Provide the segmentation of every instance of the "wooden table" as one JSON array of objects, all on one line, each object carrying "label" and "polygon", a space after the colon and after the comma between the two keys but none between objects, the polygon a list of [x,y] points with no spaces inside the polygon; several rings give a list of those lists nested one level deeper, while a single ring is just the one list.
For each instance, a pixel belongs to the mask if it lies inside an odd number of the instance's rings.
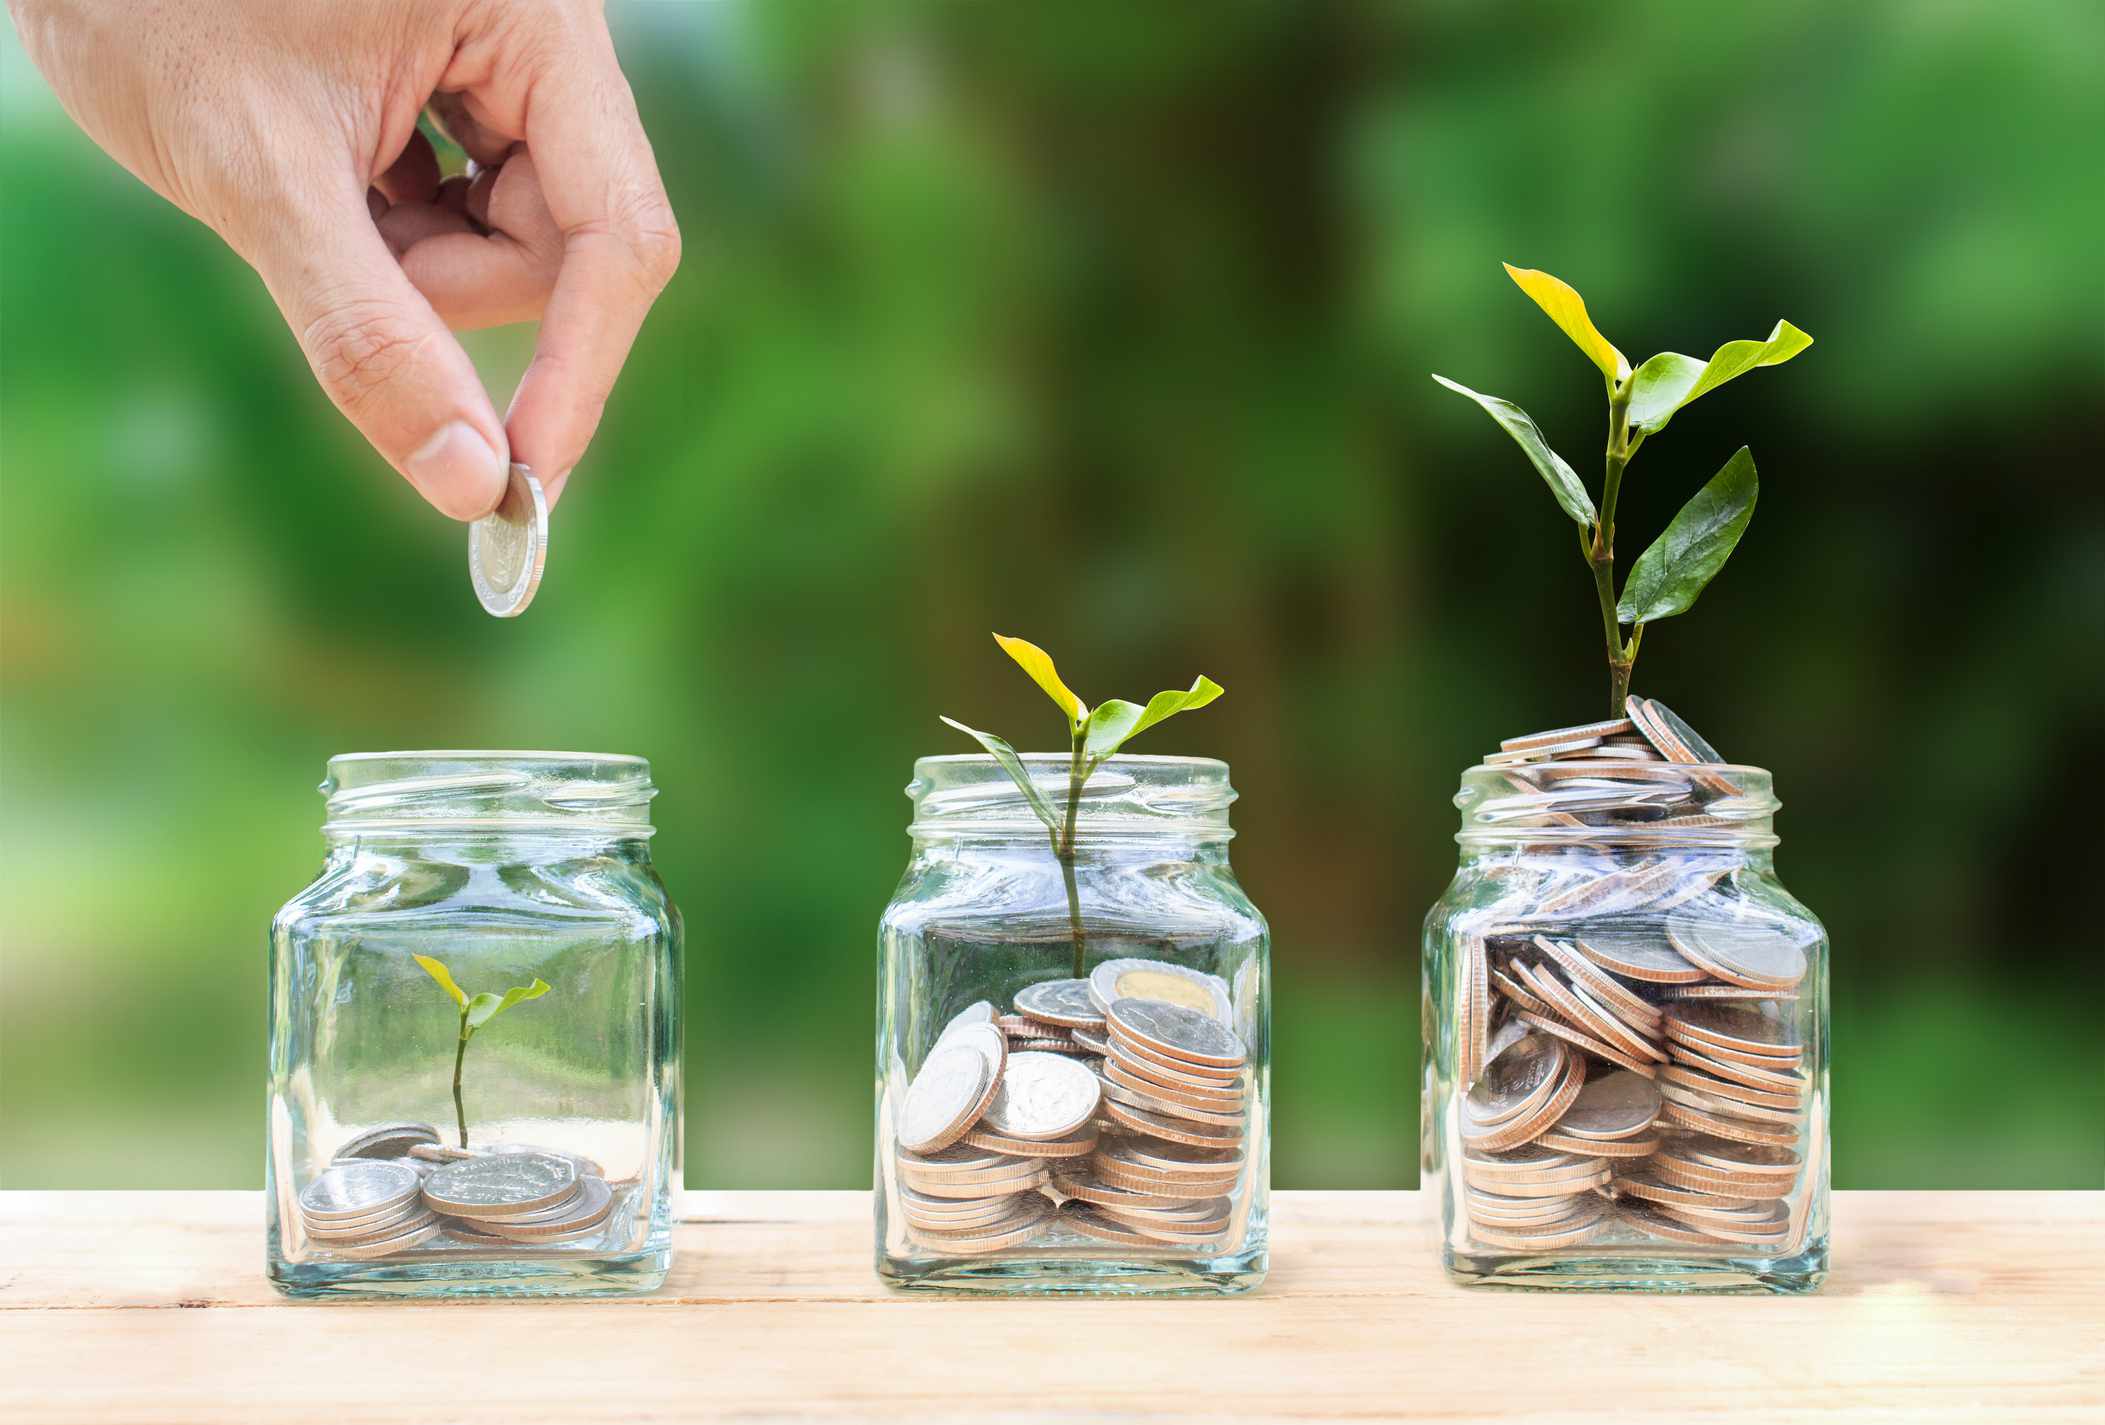
[{"label": "wooden table", "polygon": [[1845,1193],[1834,1204],[1836,1270],[1824,1292],[1809,1298],[1593,1297],[1457,1289],[1438,1271],[1419,1193],[1285,1193],[1274,1199],[1274,1273],[1254,1296],[1202,1301],[966,1300],[893,1294],[872,1276],[866,1193],[689,1193],[673,1279],[650,1299],[577,1303],[290,1303],[260,1276],[262,1210],[259,1193],[0,1193],[0,1420],[20,1425],[68,1421],[560,1421],[793,1418],[1063,1422],[1094,1419],[1496,1417],[1509,1424],[1595,1414],[1627,1420],[1785,1420],[1845,1414],[1854,1420],[2100,1420],[2105,1403],[2105,1193]]}]

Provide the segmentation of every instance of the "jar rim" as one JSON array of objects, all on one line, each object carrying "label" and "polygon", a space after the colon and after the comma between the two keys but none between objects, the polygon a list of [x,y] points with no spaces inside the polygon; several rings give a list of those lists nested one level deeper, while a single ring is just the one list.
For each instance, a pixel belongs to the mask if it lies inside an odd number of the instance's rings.
[{"label": "jar rim", "polygon": [[[1454,802],[1462,817],[1455,839],[1463,846],[1531,845],[1705,847],[1726,850],[1774,848],[1773,815],[1782,806],[1773,789],[1773,776],[1766,768],[1740,763],[1693,763],[1574,758],[1517,765],[1476,764],[1464,770]],[[1558,788],[1557,782],[1582,780],[1626,783],[1632,790]],[[1681,792],[1647,797],[1640,792],[1648,782]],[[1627,814],[1638,807],[1656,808],[1657,816],[1646,821]],[[1554,767],[1558,775],[1554,781],[1540,779],[1541,771]],[[1611,812],[1625,813],[1624,819],[1587,819],[1608,817]]]},{"label": "jar rim", "polygon": [[[1119,754],[1105,760],[1084,785],[1076,805],[1078,829],[1089,840],[1175,837],[1187,840],[1224,841],[1232,837],[1227,810],[1238,795],[1229,782],[1229,764],[1218,758]],[[996,758],[983,752],[928,755],[915,761],[914,778],[905,790],[915,809],[909,831],[915,838],[1044,838],[1048,829]],[[1071,753],[1019,753],[1032,781],[1047,801],[1065,808]]]},{"label": "jar rim", "polygon": [[340,754],[331,758],[320,790],[326,801],[325,835],[332,838],[435,831],[486,831],[495,833],[528,830],[650,836],[649,802],[656,794],[647,759],[635,755],[531,750],[436,749]]}]

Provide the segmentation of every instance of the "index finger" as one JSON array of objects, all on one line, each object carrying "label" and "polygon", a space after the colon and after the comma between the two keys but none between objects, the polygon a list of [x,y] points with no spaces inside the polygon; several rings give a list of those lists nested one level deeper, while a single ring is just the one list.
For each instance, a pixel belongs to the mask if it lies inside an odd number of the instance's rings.
[{"label": "index finger", "polygon": [[678,267],[680,235],[627,83],[619,68],[603,24],[586,40],[587,53],[556,56],[534,82],[525,127],[544,197],[564,243],[559,273],[543,316],[536,349],[506,419],[513,457],[540,472],[552,505],[590,440],[647,311]]}]

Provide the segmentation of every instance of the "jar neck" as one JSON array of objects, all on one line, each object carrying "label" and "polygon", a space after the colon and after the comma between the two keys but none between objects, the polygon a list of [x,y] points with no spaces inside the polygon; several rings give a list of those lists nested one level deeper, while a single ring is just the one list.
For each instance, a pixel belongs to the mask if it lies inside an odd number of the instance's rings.
[{"label": "jar neck", "polygon": [[1477,766],[1466,771],[1454,800],[1463,817],[1456,837],[1464,860],[1512,854],[1701,853],[1766,863],[1778,841],[1772,819],[1779,807],[1768,771],[1741,765],[1563,761],[1516,767]]},{"label": "jar neck", "polygon": [[1227,764],[1211,759],[1119,756],[1111,758],[1077,789],[1071,781],[1070,758],[1064,754],[1025,754],[1021,759],[1041,802],[1051,815],[1050,825],[993,757],[968,755],[922,758],[916,763],[914,780],[906,790],[915,807],[909,831],[917,847],[964,845],[986,848],[1025,848],[1056,855],[1070,850],[1076,862],[1140,858],[1160,860],[1167,851],[1192,860],[1200,848],[1223,848],[1233,835],[1227,814],[1236,794],[1229,783]]},{"label": "jar neck", "polygon": [[573,855],[575,848],[645,842],[653,833],[647,810],[655,794],[646,760],[599,754],[447,751],[346,755],[333,758],[321,790],[328,802],[323,837],[333,847],[521,844]]}]

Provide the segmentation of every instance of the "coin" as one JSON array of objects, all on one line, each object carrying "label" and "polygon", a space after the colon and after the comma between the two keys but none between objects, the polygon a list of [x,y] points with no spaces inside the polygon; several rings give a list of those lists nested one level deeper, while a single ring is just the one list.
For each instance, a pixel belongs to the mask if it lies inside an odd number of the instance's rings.
[{"label": "coin", "polygon": [[956,1183],[932,1180],[917,1180],[901,1176],[920,1191],[931,1196],[965,1199],[1006,1196],[1031,1192],[1051,1183],[1051,1173],[1044,1163],[1033,1160],[1019,1164],[1022,1170],[1007,1177],[970,1183]]},{"label": "coin", "polygon": [[1516,1012],[1518,1019],[1583,1050],[1647,1077],[1656,1076],[1656,1069],[1650,1062],[1626,1054],[1622,1051],[1556,1019],[1524,1010]]},{"label": "coin", "polygon": [[1127,1140],[1105,1148],[1101,1155],[1110,1162],[1137,1170],[1197,1178],[1238,1174],[1246,1161],[1240,1151],[1131,1140]]},{"label": "coin", "polygon": [[342,1143],[333,1155],[337,1159],[367,1158],[388,1159],[406,1156],[418,1145],[435,1144],[439,1141],[439,1133],[431,1124],[404,1122],[380,1125],[360,1133]]},{"label": "coin", "polygon": [[1795,1106],[1780,1108],[1734,1100],[1692,1088],[1680,1082],[1663,1081],[1660,1086],[1662,1094],[1668,1102],[1736,1121],[1749,1120],[1756,1122],[1796,1124],[1799,1112]]},{"label": "coin", "polygon": [[1114,1036],[1111,1056],[1139,1076],[1177,1086],[1186,1086],[1217,1091],[1235,1089],[1244,1082],[1245,1070],[1241,1066],[1230,1068],[1199,1064],[1162,1053],[1139,1042]]},{"label": "coin", "polygon": [[1248,1059],[1247,1050],[1239,1036],[1220,1020],[1203,1011],[1164,1001],[1126,997],[1114,1001],[1106,1012],[1113,1041],[1125,1040],[1156,1054],[1220,1069],[1238,1068]]},{"label": "coin", "polygon": [[1108,1054],[1112,1047],[1106,1034],[1097,1030],[1078,1028],[1071,1031],[1071,1036],[1077,1045],[1086,1050],[1101,1055]]},{"label": "coin", "polygon": [[1105,1212],[1101,1206],[1078,1200],[1063,1204],[1059,1217],[1063,1225],[1088,1236],[1130,1248],[1157,1248],[1164,1245],[1121,1220]]},{"label": "coin", "polygon": [[1795,1127],[1788,1128],[1756,1123],[1739,1118],[1709,1113],[1669,1099],[1662,1115],[1680,1126],[1748,1143],[1787,1147],[1796,1142],[1798,1135]]},{"label": "coin", "polygon": [[1803,1092],[1782,1092],[1754,1088],[1728,1080],[1696,1072],[1678,1064],[1663,1067],[1660,1077],[1663,1083],[1670,1083],[1710,1097],[1776,1110],[1796,1110],[1802,1106],[1805,1096]]},{"label": "coin", "polygon": [[959,1141],[961,1145],[1021,1156],[1032,1156],[1050,1159],[1085,1156],[1095,1150],[1099,1136],[1090,1128],[1075,1136],[1046,1140],[1032,1140],[1007,1136],[979,1127],[966,1133]]},{"label": "coin", "polygon": [[1678,1138],[1669,1151],[1671,1156],[1685,1161],[1692,1166],[1723,1171],[1733,1176],[1794,1177],[1803,1165],[1803,1156],[1794,1149],[1756,1146],[1697,1136]]},{"label": "coin", "polygon": [[1788,1024],[1741,1005],[1694,1002],[1668,1005],[1664,1018],[1665,1034],[1703,1052],[1724,1057],[1758,1056],[1765,1066],[1784,1067],[1780,1060],[1795,1064],[1803,1053]]},{"label": "coin", "polygon": [[1597,744],[1607,738],[1631,732],[1635,726],[1628,717],[1623,717],[1569,727],[1553,729],[1502,740],[1501,751],[1511,751],[1555,746],[1581,741]]},{"label": "coin", "polygon": [[1107,1013],[1112,1003],[1124,997],[1166,1002],[1206,1014],[1225,1024],[1234,1022],[1233,1008],[1225,983],[1217,976],[1166,961],[1128,958],[1108,961],[1096,967],[1088,978],[1092,996],[1099,1011]]},{"label": "coin", "polygon": [[1577,952],[1605,970],[1633,979],[1667,985],[1692,985],[1704,978],[1704,971],[1688,962],[1661,934],[1601,928],[1589,928],[1573,938],[1572,945]]},{"label": "coin", "polygon": [[1617,1204],[1617,1215],[1627,1225],[1639,1232],[1651,1237],[1693,1245],[1714,1246],[1720,1241],[1691,1224],[1672,1217],[1642,1202],[1624,1201]]},{"label": "coin", "polygon": [[1015,1139],[1059,1139],[1069,1137],[1092,1120],[1101,1098],[1097,1076],[1071,1058],[1049,1053],[1021,1052],[1009,1055],[999,1088],[985,1109],[983,1121],[989,1131]]},{"label": "coin", "polygon": [[1246,1116],[1239,1104],[1234,1110],[1221,1111],[1194,1107],[1159,1098],[1106,1080],[1102,1084],[1102,1092],[1108,1098],[1130,1107],[1169,1118],[1188,1120],[1196,1123],[1239,1128],[1244,1124]]},{"label": "coin", "polygon": [[1582,987],[1589,997],[1603,1002],[1623,1021],[1647,1034],[1655,1033],[1662,1018],[1662,1012],[1639,997],[1565,943],[1538,934],[1533,941],[1535,947],[1555,962],[1575,987]]},{"label": "coin", "polygon": [[948,1146],[975,1124],[999,1089],[1007,1054],[1006,1043],[999,1031],[990,1025],[969,1025],[961,1027],[932,1051],[903,1096],[897,1128],[898,1145],[910,1152],[933,1152]]},{"label": "coin", "polygon": [[1461,1160],[1463,1172],[1471,1181],[1500,1182],[1546,1182],[1592,1176],[1607,1165],[1596,1156],[1565,1151],[1549,1151],[1532,1144],[1518,1150],[1492,1155],[1466,1151]]},{"label": "coin", "polygon": [[478,1155],[473,1151],[440,1143],[420,1143],[409,1147],[406,1156],[432,1163],[440,1163],[458,1161]]},{"label": "coin", "polygon": [[939,1045],[949,1038],[954,1031],[974,1025],[992,1024],[996,1016],[995,1008],[989,1001],[979,1000],[969,1005],[948,1021],[934,1042]]},{"label": "coin", "polygon": [[555,1209],[503,1218],[481,1218],[477,1224],[484,1230],[518,1240],[556,1240],[583,1234],[600,1226],[611,1213],[614,1200],[611,1187],[600,1177],[588,1177],[580,1180],[574,1198]]},{"label": "coin", "polygon": [[948,1255],[980,1255],[1019,1245],[1033,1237],[1053,1210],[1051,1204],[1040,1196],[1020,1199],[1016,1209],[1007,1217],[988,1225],[960,1231],[940,1231],[909,1226],[909,1235],[922,1245]]},{"label": "coin", "polygon": [[1100,1072],[1108,1082],[1168,1102],[1219,1113],[1240,1112],[1247,1100],[1240,1087],[1222,1090],[1178,1084],[1165,1084],[1136,1072],[1123,1060],[1113,1058],[1105,1060]]},{"label": "coin", "polygon": [[1240,1126],[1224,1129],[1187,1119],[1172,1119],[1107,1098],[1101,1105],[1105,1117],[1127,1129],[1174,1142],[1203,1147],[1218,1147],[1239,1143],[1244,1129]]},{"label": "coin", "polygon": [[1474,1238],[1489,1245],[1521,1251],[1538,1251],[1580,1245],[1595,1235],[1607,1211],[1605,1203],[1597,1203],[1578,1209],[1569,1217],[1540,1227],[1499,1226],[1473,1222],[1470,1233]]},{"label": "coin", "polygon": [[1136,1207],[1171,1206],[1187,1200],[1176,1196],[1167,1196],[1136,1192],[1110,1186],[1080,1173],[1072,1175],[1055,1174],[1054,1185],[1064,1196],[1101,1205],[1128,1204]]},{"label": "coin", "polygon": [[443,1227],[442,1220],[435,1216],[427,1216],[394,1234],[374,1241],[358,1243],[331,1243],[326,1249],[334,1255],[355,1259],[367,1259],[391,1256],[418,1246],[439,1235]]},{"label": "coin", "polygon": [[1667,1058],[1663,1051],[1656,1050],[1642,1037],[1629,1030],[1604,1008],[1593,1002],[1577,987],[1561,980],[1545,965],[1530,966],[1515,961],[1514,969],[1540,996],[1549,1002],[1559,1018],[1579,1031],[1615,1048],[1637,1060],[1656,1059],[1662,1062]]},{"label": "coin", "polygon": [[1606,1157],[1627,1158],[1644,1158],[1656,1152],[1662,1140],[1654,1136],[1615,1140],[1593,1139],[1564,1134],[1553,1128],[1538,1135],[1532,1142],[1535,1146],[1577,1152],[1592,1152]]},{"label": "coin", "polygon": [[606,1177],[605,1170],[597,1161],[583,1155],[570,1153],[541,1145],[515,1142],[506,1142],[488,1145],[480,1151],[493,1155],[521,1153],[545,1153],[570,1159],[576,1168],[580,1179],[588,1177]]},{"label": "coin", "polygon": [[1464,1099],[1465,1123],[1488,1131],[1532,1112],[1548,1101],[1564,1075],[1568,1052],[1552,1038],[1525,1034],[1516,1039],[1487,1065],[1484,1074]]},{"label": "coin", "polygon": [[377,1160],[357,1159],[330,1164],[299,1196],[300,1212],[311,1221],[324,1222],[372,1217],[416,1199],[422,1183],[417,1173],[403,1165]]},{"label": "coin", "polygon": [[353,1218],[333,1219],[317,1218],[303,1214],[304,1225],[309,1235],[320,1239],[363,1239],[379,1234],[430,1212],[418,1196],[410,1198],[374,1213]]},{"label": "coin", "polygon": [[1066,979],[1038,983],[1027,987],[1016,995],[1014,1003],[1018,1013],[1048,1024],[1069,1028],[1102,1029],[1105,1016],[1092,999],[1089,979]]},{"label": "coin", "polygon": [[447,1214],[486,1219],[530,1213],[565,1200],[576,1191],[578,1177],[575,1163],[568,1158],[545,1153],[519,1153],[465,1159],[441,1167],[422,1183],[423,1199],[434,1209]]},{"label": "coin", "polygon": [[1663,1108],[1662,1092],[1651,1080],[1625,1070],[1590,1079],[1554,1127],[1561,1134],[1588,1139],[1623,1140],[1641,1134],[1657,1120]]},{"label": "coin", "polygon": [[1735,922],[1703,921],[1679,916],[1668,919],[1666,929],[1670,941],[1692,962],[1719,979],[1746,989],[1787,990],[1803,979],[1808,967],[1804,948],[1772,926]]},{"label": "coin", "polygon": [[548,509],[545,494],[537,477],[523,463],[510,465],[506,491],[496,509],[469,527],[469,565],[473,589],[485,610],[496,617],[513,617],[523,612],[532,601],[543,573],[548,539]]}]

